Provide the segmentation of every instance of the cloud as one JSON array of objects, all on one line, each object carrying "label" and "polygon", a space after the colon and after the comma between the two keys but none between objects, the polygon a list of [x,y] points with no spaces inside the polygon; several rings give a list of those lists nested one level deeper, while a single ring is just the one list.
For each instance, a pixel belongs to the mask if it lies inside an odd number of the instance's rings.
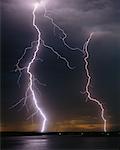
[{"label": "cloud", "polygon": [[[118,35],[120,30],[120,11],[118,7],[118,3],[120,6],[120,2],[116,2],[108,0],[94,0],[90,1],[86,0],[78,0],[74,1],[68,0],[70,1],[67,0],[63,1],[58,1],[57,5],[54,9],[53,14],[56,16],[57,20],[58,21],[63,23],[61,24],[66,24],[66,25],[70,24],[72,29],[72,26],[76,26],[76,29],[80,28],[84,28],[83,29],[91,32],[92,31],[111,32],[114,34]],[[78,33],[78,30],[74,31],[74,32]]]},{"label": "cloud", "polygon": [[[89,32],[93,31],[97,32],[111,32],[112,34],[119,35],[120,33],[120,11],[118,6],[120,5],[120,2],[116,0],[115,2],[112,0],[90,0],[92,1],[86,0],[74,0],[76,1],[70,0],[47,0],[47,7],[51,12],[52,13],[48,13],[53,16],[58,23],[66,29],[67,27],[72,32],[74,32],[79,36],[78,34],[81,34],[77,31],[81,28],[86,31]],[[18,8],[23,6],[25,11],[28,9],[31,9],[33,4],[36,1],[32,0],[28,1],[12,0],[10,1],[6,0],[2,3],[8,6],[7,7],[6,9],[11,9],[11,7],[15,9],[15,6],[18,10]],[[25,13],[21,13],[22,16]]]}]

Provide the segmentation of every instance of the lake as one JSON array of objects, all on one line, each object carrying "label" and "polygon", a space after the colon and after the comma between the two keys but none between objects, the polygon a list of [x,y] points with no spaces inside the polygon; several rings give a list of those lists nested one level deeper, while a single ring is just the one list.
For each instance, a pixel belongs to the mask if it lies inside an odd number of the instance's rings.
[{"label": "lake", "polygon": [[60,135],[62,136],[54,135],[44,135],[42,136],[15,136],[3,137],[1,138],[2,146],[2,150],[120,150],[120,137],[83,137],[72,135]]}]

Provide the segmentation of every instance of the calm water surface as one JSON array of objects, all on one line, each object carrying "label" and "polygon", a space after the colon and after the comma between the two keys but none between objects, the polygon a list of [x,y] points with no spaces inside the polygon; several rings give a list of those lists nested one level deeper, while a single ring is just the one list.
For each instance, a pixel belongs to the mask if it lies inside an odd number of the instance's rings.
[{"label": "calm water surface", "polygon": [[61,136],[30,136],[12,137],[4,137],[0,140],[2,140],[2,150],[86,150],[120,150],[120,138],[118,137],[115,138],[111,137],[89,137],[71,136],[67,136],[63,135]]}]

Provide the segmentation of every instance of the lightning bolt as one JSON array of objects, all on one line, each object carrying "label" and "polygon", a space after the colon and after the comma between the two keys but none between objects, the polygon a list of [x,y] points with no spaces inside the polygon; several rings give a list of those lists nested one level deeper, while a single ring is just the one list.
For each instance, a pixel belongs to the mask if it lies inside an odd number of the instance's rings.
[{"label": "lightning bolt", "polygon": [[24,52],[20,58],[18,60],[16,66],[15,64],[16,67],[15,72],[19,71],[19,76],[17,82],[17,83],[19,86],[20,88],[20,84],[19,83],[22,75],[22,71],[28,68],[26,67],[20,67],[19,65],[22,60],[24,57],[27,51],[27,50],[32,49],[34,45],[36,42],[37,41],[33,41],[32,43],[31,41],[31,46],[26,48],[25,48]]},{"label": "lightning bolt", "polygon": [[[37,40],[32,42],[31,41],[31,46],[26,48],[25,49],[23,54],[18,60],[16,66],[15,72],[19,71],[19,76],[17,82],[20,87],[19,82],[23,72],[25,69],[29,77],[29,80],[28,87],[25,93],[25,97],[21,98],[18,102],[10,107],[10,109],[12,109],[16,107],[22,102],[24,101],[23,105],[20,110],[25,106],[26,106],[27,111],[29,111],[27,106],[26,103],[28,98],[31,97],[32,97],[32,100],[34,103],[36,110],[32,115],[27,118],[27,120],[35,115],[39,112],[40,116],[42,116],[43,120],[41,131],[42,133],[43,131],[44,133],[45,129],[47,118],[43,111],[42,110],[39,106],[38,103],[33,86],[35,80],[33,74],[31,70],[32,66],[37,59],[38,61],[37,56],[37,54],[39,50],[40,44],[41,44],[46,48],[50,50],[56,55],[57,55],[57,58],[59,58],[64,61],[65,61],[66,65],[67,65],[68,69],[74,69],[74,67],[71,67],[69,62],[66,58],[62,56],[52,47],[46,44],[44,40],[41,37],[41,33],[39,29],[36,24],[36,13],[38,6],[39,8],[40,3],[36,3],[34,6],[34,8],[32,14],[33,18],[32,20],[32,24],[35,29],[37,33]],[[20,67],[20,64],[24,57],[25,57],[27,50],[32,49],[34,46],[35,43],[35,50],[33,54],[32,58],[28,64],[28,66],[22,67]],[[28,93],[30,90],[30,94],[28,96]],[[45,14],[44,17],[46,16]],[[42,84],[41,82],[40,84]]]},{"label": "lightning bolt", "polygon": [[33,57],[29,64],[28,64],[27,68],[27,72],[29,76],[29,89],[32,95],[32,99],[34,103],[36,108],[39,112],[43,119],[43,122],[41,131],[42,133],[45,129],[45,125],[47,120],[46,116],[40,107],[39,107],[36,96],[35,97],[35,93],[33,87],[33,75],[31,71],[31,67],[35,60],[37,55],[37,53],[39,50],[40,42],[41,38],[41,34],[40,31],[37,26],[35,22],[36,20],[36,18],[35,13],[38,7],[38,4],[35,5],[32,15],[33,13],[33,25],[36,30],[38,34],[38,37],[36,49],[33,55]]},{"label": "lightning bolt", "polygon": [[101,111],[101,117],[104,123],[104,132],[108,131],[107,130],[107,122],[104,116],[104,111],[105,111],[102,103],[101,103],[96,99],[94,97],[93,99],[89,90],[89,88],[91,81],[91,77],[89,71],[88,65],[89,65],[88,61],[87,61],[89,57],[88,48],[89,43],[94,33],[91,33],[90,36],[85,44],[84,43],[83,50],[79,49],[81,48],[73,48],[66,43],[66,40],[68,36],[63,29],[54,22],[53,18],[49,17],[47,14],[46,4],[45,6],[44,4],[44,12],[45,10],[44,16],[49,19],[54,27],[55,28],[56,28],[60,31],[61,31],[63,35],[64,36],[59,38],[63,41],[63,44],[69,49],[73,51],[77,50],[81,52],[85,55],[84,59],[85,63],[85,68],[87,76],[87,82],[85,94],[86,92],[87,94],[88,99],[94,102],[100,107]]},{"label": "lightning bolt", "polygon": [[44,17],[45,17],[49,20],[50,20],[54,28],[54,29],[58,29],[60,32],[61,30],[61,32],[63,35],[64,36],[59,38],[62,40],[62,41],[64,45],[65,46],[72,51],[76,51],[77,50],[83,53],[84,51],[79,48],[74,48],[68,45],[66,41],[66,40],[68,36],[65,32],[60,26],[56,24],[53,18],[47,15],[47,11],[46,4],[45,2],[43,6],[44,10]]},{"label": "lightning bolt", "polygon": [[91,33],[88,39],[84,45],[83,48],[85,52],[85,54],[86,54],[84,58],[85,66],[85,67],[87,78],[86,90],[85,93],[87,93],[87,97],[90,101],[94,102],[100,107],[101,111],[101,117],[104,123],[104,132],[108,131],[107,130],[106,122],[107,124],[107,122],[105,118],[104,111],[105,111],[102,103],[98,100],[92,97],[90,92],[89,89],[91,82],[91,78],[89,70],[89,61],[88,63],[89,56],[88,47],[90,40],[91,40],[94,33]]}]

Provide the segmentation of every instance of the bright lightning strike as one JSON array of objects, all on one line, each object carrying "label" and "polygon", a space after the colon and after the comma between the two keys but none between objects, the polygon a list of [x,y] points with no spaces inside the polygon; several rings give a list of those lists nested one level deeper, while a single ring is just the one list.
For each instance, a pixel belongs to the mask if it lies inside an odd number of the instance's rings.
[{"label": "bright lightning strike", "polygon": [[100,108],[101,110],[101,117],[104,123],[104,132],[108,131],[107,130],[106,124],[107,126],[106,122],[107,124],[107,122],[104,115],[104,111],[105,111],[102,103],[100,102],[98,102],[100,101],[92,97],[90,92],[89,89],[91,82],[91,78],[89,70],[88,66],[89,68],[89,61],[88,63],[89,56],[88,47],[90,40],[91,40],[94,33],[91,33],[87,41],[84,45],[83,50],[84,48],[85,54],[86,54],[84,59],[85,63],[85,68],[87,76],[87,78],[86,91],[85,91],[87,94],[87,98],[91,101],[95,102]]},{"label": "bright lightning strike", "polygon": [[31,67],[35,60],[37,55],[37,53],[39,50],[40,42],[41,38],[41,34],[35,22],[36,20],[36,18],[35,13],[39,5],[38,4],[37,2],[34,7],[33,14],[32,12],[33,16],[33,25],[36,30],[38,34],[38,37],[36,49],[33,55],[33,57],[29,64],[28,63],[27,72],[29,75],[29,89],[32,95],[33,100],[36,108],[39,112],[40,114],[43,118],[43,122],[41,131],[42,133],[45,129],[45,126],[47,118],[46,117],[44,113],[40,107],[38,105],[37,101],[33,87],[33,75],[31,71],[30,72]]},{"label": "bright lightning strike", "polygon": [[[32,117],[38,113],[38,111],[41,117],[42,115],[43,121],[41,131],[42,132],[46,131],[45,130],[46,123],[47,119],[45,114],[43,112],[41,108],[39,107],[37,99],[35,95],[35,92],[33,88],[34,81],[34,77],[32,71],[31,73],[31,68],[33,64],[37,59],[37,54],[39,50],[40,44],[41,44],[46,48],[47,48],[52,51],[56,56],[57,54],[57,57],[66,62],[67,67],[70,69],[74,69],[74,67],[71,67],[69,62],[66,58],[62,56],[52,47],[46,44],[42,38],[41,37],[41,33],[39,29],[36,24],[36,14],[35,14],[37,10],[38,7],[40,6],[44,8],[45,6],[45,1],[40,1],[38,4],[38,2],[34,4],[34,8],[32,14],[33,18],[32,23],[33,27],[36,29],[37,33],[38,36],[37,41],[35,41],[31,42],[31,46],[26,48],[25,49],[23,54],[20,59],[18,59],[16,66],[16,70],[15,70],[16,72],[19,71],[19,75],[17,83],[19,84],[20,79],[23,71],[26,70],[28,75],[29,75],[29,82],[28,87],[25,93],[25,97],[21,99],[15,104],[11,107],[9,108],[11,109],[17,107],[20,103],[24,101],[23,105],[20,110],[25,106],[26,106],[27,111],[28,109],[28,108],[26,104],[28,98],[31,97],[32,97],[32,99],[34,103],[36,109],[35,113],[34,113],[29,117],[27,119]],[[28,65],[29,66],[21,67],[20,68],[20,64],[22,60],[26,54],[26,53],[28,49],[32,49],[37,42],[37,45],[35,45],[35,50],[32,58]],[[30,93],[28,96],[28,92],[30,91]],[[44,16],[45,18],[45,15]]]}]

